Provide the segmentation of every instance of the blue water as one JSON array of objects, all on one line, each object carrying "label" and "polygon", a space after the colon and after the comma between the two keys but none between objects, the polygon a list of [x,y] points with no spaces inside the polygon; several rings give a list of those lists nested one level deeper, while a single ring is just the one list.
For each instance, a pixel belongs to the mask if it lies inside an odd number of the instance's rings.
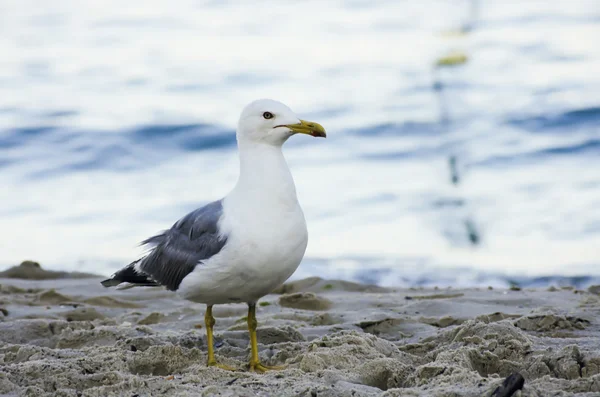
[{"label": "blue water", "polygon": [[[581,287],[600,281],[600,72],[600,5],[595,1],[369,1],[302,2],[194,1],[171,4],[161,1],[103,2],[101,7],[72,0],[49,2],[3,2],[0,12],[0,269],[33,258],[48,268],[84,270],[107,274],[139,255],[138,242],[173,223],[186,212],[226,194],[238,177],[234,128],[241,108],[255,98],[268,97],[284,101],[303,118],[321,122],[329,132],[326,141],[295,136],[285,147],[308,223],[310,238],[307,256],[295,277],[314,275],[397,285],[574,285]],[[466,63],[450,67],[435,67],[437,60],[453,52],[466,55]]]}]

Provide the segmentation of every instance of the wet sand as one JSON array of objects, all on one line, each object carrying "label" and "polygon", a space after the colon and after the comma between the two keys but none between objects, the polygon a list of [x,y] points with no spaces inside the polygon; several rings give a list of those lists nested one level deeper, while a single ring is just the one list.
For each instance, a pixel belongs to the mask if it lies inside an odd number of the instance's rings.
[{"label": "wet sand", "polygon": [[235,372],[206,367],[206,341],[203,321],[204,305],[187,302],[160,288],[139,288],[120,291],[103,289],[98,278],[67,278],[32,280],[0,278],[0,395],[47,396],[322,396],[490,396],[507,376],[519,372],[526,380],[520,396],[600,396],[600,296],[594,292],[552,288],[548,290],[446,289],[391,289],[313,278],[290,283],[263,299],[258,308],[260,356],[266,365],[287,365],[286,370],[259,374],[246,371],[249,354],[245,317],[247,308],[242,304],[215,306],[217,359],[240,370]]}]

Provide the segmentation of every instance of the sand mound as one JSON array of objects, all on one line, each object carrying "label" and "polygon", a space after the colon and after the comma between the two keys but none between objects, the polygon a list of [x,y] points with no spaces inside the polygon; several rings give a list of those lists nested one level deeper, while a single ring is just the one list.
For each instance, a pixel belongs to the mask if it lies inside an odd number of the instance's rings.
[{"label": "sand mound", "polygon": [[102,276],[87,273],[54,271],[44,270],[38,262],[28,260],[23,262],[19,266],[14,266],[4,271],[0,272],[0,278],[26,279],[29,280],[40,280],[74,278],[89,278],[100,277]]}]

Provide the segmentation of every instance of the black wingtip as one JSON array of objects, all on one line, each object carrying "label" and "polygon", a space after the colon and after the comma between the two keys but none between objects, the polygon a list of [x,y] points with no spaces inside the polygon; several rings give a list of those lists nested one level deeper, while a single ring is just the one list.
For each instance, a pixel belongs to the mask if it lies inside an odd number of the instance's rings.
[{"label": "black wingtip", "polygon": [[101,284],[105,287],[113,287],[118,285],[122,282],[113,278],[112,278],[102,281]]},{"label": "black wingtip", "polygon": [[151,279],[146,275],[137,271],[134,265],[140,261],[135,261],[118,271],[109,278],[100,283],[105,287],[114,287],[119,285],[123,283],[127,283],[132,284],[136,286],[156,286],[161,285],[155,281]]}]

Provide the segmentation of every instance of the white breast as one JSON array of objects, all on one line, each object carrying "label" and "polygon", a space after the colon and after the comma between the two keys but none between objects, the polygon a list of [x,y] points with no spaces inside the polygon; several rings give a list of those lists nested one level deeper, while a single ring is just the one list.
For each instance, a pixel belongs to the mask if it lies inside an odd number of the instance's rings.
[{"label": "white breast", "polygon": [[198,265],[194,271],[183,280],[178,292],[186,299],[209,304],[215,304],[237,302],[254,302],[280,285],[292,275],[299,265],[304,255],[308,240],[307,228],[301,208],[297,204],[294,209],[266,207],[262,210],[231,210],[231,203],[226,199],[224,203],[224,216],[221,227],[230,231],[226,245],[220,253]]},{"label": "white breast", "polygon": [[265,173],[264,167],[259,175],[242,174],[235,188],[223,201],[223,216],[218,227],[228,239],[224,249],[218,254],[196,267],[194,271],[184,279],[178,292],[186,299],[209,304],[229,303],[238,301],[247,302],[254,302],[280,285],[292,275],[299,265],[307,248],[308,236],[304,214],[297,201],[295,187],[280,150],[279,153],[261,153],[269,161],[277,163]]}]

